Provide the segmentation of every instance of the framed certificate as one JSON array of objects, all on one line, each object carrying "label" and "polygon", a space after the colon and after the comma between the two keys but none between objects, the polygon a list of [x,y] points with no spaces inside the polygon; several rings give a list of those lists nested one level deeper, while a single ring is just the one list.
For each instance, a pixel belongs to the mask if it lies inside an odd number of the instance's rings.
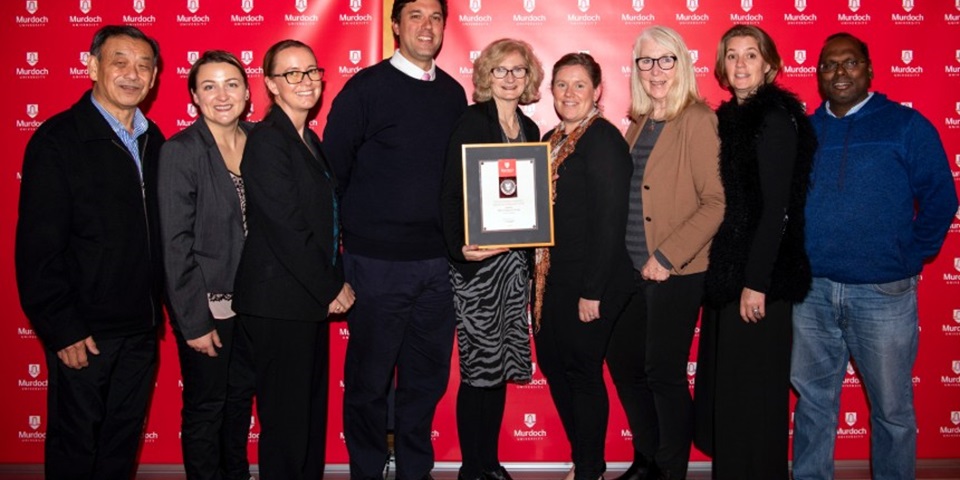
[{"label": "framed certificate", "polygon": [[500,144],[468,144],[462,146],[464,200],[465,244],[491,248],[550,246],[554,245],[552,188],[550,162],[550,148],[548,143],[504,143]]}]

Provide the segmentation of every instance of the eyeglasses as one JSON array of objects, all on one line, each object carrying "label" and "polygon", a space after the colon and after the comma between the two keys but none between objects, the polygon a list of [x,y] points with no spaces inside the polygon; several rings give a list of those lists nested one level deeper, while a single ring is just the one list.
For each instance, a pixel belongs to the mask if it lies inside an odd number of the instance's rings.
[{"label": "eyeglasses", "polygon": [[319,81],[323,78],[325,70],[322,68],[313,68],[306,71],[290,71],[278,74],[272,74],[271,77],[284,77],[287,83],[293,85],[302,83],[305,76],[310,78],[313,81]]},{"label": "eyeglasses", "polygon": [[673,55],[668,55],[657,58],[641,57],[634,59],[639,70],[644,71],[648,71],[652,70],[655,64],[659,66],[661,70],[668,70],[672,69],[676,66],[677,56]]},{"label": "eyeglasses", "polygon": [[494,78],[501,79],[506,77],[509,72],[513,77],[517,79],[524,78],[528,71],[528,67],[518,66],[510,69],[503,67],[495,67],[490,71]]},{"label": "eyeglasses", "polygon": [[835,62],[821,63],[819,66],[819,71],[823,73],[830,73],[834,72],[841,67],[847,72],[855,71],[860,66],[858,65],[867,63],[867,60],[849,59],[841,62]]}]

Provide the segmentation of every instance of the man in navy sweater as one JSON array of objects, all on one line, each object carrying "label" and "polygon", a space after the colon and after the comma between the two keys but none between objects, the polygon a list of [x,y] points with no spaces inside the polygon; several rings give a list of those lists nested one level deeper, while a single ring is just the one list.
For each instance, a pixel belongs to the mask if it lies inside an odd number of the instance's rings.
[{"label": "man in navy sweater", "polygon": [[799,397],[795,415],[793,478],[797,480],[832,479],[835,436],[844,369],[851,356],[863,379],[871,406],[872,473],[874,479],[915,479],[916,430],[911,372],[918,349],[917,280],[925,261],[938,253],[958,203],[944,149],[934,126],[918,112],[888,100],[884,94],[869,92],[873,71],[866,43],[847,33],[829,36],[819,56],[818,79],[824,102],[811,117],[820,145],[815,159],[806,206],[806,245],[813,275],[813,287],[806,299],[793,310],[794,337],[791,379]]},{"label": "man in navy sweater", "polygon": [[395,418],[394,425],[397,478],[408,480],[428,479],[434,460],[431,436],[435,407],[447,388],[455,322],[447,258],[440,221],[439,200],[446,148],[453,126],[466,107],[465,91],[453,78],[435,66],[434,58],[441,46],[448,11],[446,0],[396,0],[391,15],[393,33],[400,47],[392,57],[364,70],[348,81],[333,103],[324,133],[324,153],[332,164],[341,188],[345,278],[356,290],[357,300],[348,318],[350,337],[345,360],[344,429],[352,479],[381,479],[388,454],[386,439],[388,393],[396,375]]}]

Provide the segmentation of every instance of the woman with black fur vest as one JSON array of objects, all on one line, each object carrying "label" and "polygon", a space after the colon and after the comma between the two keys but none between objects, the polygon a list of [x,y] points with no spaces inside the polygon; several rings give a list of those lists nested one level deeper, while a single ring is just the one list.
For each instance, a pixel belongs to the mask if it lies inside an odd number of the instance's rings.
[{"label": "woman with black fur vest", "polygon": [[714,479],[788,479],[789,377],[792,305],[804,298],[812,283],[809,263],[804,250],[804,206],[816,140],[804,108],[795,95],[773,83],[783,64],[772,39],[757,26],[735,25],[723,35],[718,48],[715,75],[721,85],[734,95],[717,109],[720,141],[720,172],[726,199],[725,216],[711,246],[705,287],[707,304],[702,321],[695,397],[698,411],[696,446],[712,456]]}]

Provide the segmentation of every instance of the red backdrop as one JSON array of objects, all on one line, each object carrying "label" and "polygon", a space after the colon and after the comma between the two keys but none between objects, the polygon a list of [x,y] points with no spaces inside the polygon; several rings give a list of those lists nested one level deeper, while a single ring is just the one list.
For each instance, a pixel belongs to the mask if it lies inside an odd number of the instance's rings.
[{"label": "red backdrop", "polygon": [[[94,31],[103,24],[135,24],[160,41],[163,63],[156,89],[144,109],[169,137],[196,119],[184,85],[192,53],[214,48],[229,49],[243,58],[253,88],[251,120],[261,119],[267,102],[262,83],[261,57],[268,46],[281,38],[298,38],[313,46],[327,72],[321,111],[311,127],[321,134],[329,105],[347,77],[382,58],[384,7],[380,0],[10,0],[0,4],[2,34],[0,88],[9,95],[0,105],[0,133],[10,153],[0,161],[0,302],[0,342],[6,346],[6,361],[0,365],[0,386],[4,400],[0,413],[0,463],[42,462],[47,374],[41,348],[18,305],[12,255],[22,155],[26,142],[43,120],[73,104],[90,85],[83,59]],[[806,0],[500,0],[450,0],[450,15],[439,65],[471,91],[472,58],[489,42],[508,35],[530,41],[547,70],[561,54],[587,50],[597,57],[605,72],[603,104],[606,117],[625,129],[633,39],[646,25],[668,24],[683,34],[694,58],[701,91],[714,107],[727,97],[712,78],[716,45],[721,33],[735,23],[758,24],[772,34],[786,63],[780,82],[802,96],[811,112],[820,102],[816,92],[815,61],[824,37],[846,30],[869,42],[874,63],[874,88],[921,111],[940,131],[956,180],[960,171],[960,0],[810,2]],[[920,290],[921,341],[914,379],[919,426],[920,458],[960,458],[960,211],[940,255],[924,270]],[[511,387],[500,441],[503,462],[568,462],[569,450],[542,376],[537,368],[532,384]],[[161,345],[161,366],[145,435],[143,463],[179,463],[179,415],[181,387],[174,342],[167,331]],[[844,382],[837,446],[838,459],[866,459],[869,453],[869,420],[863,390],[850,368]],[[332,323],[331,386],[328,462],[347,463],[340,410],[343,351],[349,334],[344,323]],[[454,418],[457,376],[455,357],[449,392],[438,409],[433,435],[438,461],[459,461]],[[630,461],[630,433],[611,384],[611,417],[607,442],[609,461]],[[525,108],[545,132],[557,122],[546,84],[541,102]],[[250,443],[253,462],[260,427],[252,416]],[[696,367],[693,353],[688,370],[691,388]],[[692,460],[706,459],[695,451]]]}]

